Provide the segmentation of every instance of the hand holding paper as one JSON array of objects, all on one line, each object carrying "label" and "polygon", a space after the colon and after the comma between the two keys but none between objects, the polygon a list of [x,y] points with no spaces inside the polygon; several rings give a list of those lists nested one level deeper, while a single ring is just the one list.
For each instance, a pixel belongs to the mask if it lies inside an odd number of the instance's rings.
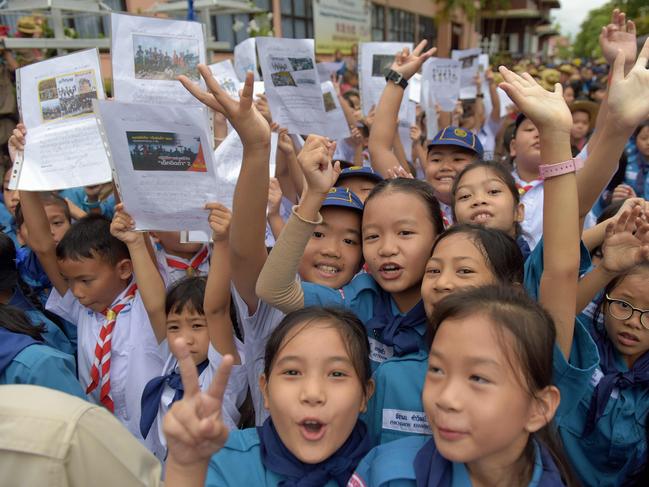
[{"label": "hand holding paper", "polygon": [[411,53],[407,47],[405,47],[399,52],[396,55],[394,63],[391,65],[391,69],[401,74],[404,78],[409,79],[420,69],[422,64],[436,52],[436,48],[434,47],[423,53],[423,51],[427,43],[427,40],[422,40]]},{"label": "hand holding paper", "polygon": [[200,64],[198,69],[208,88],[209,92],[203,90],[197,85],[184,76],[180,76],[179,80],[192,95],[207,106],[226,116],[237,132],[245,145],[252,147],[261,145],[268,146],[270,138],[270,127],[264,118],[253,105],[253,74],[248,72],[240,98],[238,102],[231,98],[215,79],[207,66]]},{"label": "hand holding paper", "polygon": [[113,236],[127,245],[135,244],[137,240],[142,238],[142,234],[135,231],[135,222],[130,215],[126,212],[122,203],[115,206],[115,212],[110,227],[110,231]]},{"label": "hand holding paper", "polygon": [[227,207],[219,203],[213,202],[215,203],[207,203],[204,207],[210,211],[208,219],[210,227],[212,231],[212,237],[213,241],[227,241],[229,238],[229,232],[232,213]]}]

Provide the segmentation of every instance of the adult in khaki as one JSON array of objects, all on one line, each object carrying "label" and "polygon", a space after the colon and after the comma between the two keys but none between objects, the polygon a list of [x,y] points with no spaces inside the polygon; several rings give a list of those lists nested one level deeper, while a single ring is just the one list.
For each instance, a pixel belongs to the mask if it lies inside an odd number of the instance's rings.
[{"label": "adult in khaki", "polygon": [[157,459],[150,453],[104,408],[55,390],[29,385],[0,385],[0,469],[3,485],[33,487],[85,486],[102,487],[161,486],[161,466]]}]

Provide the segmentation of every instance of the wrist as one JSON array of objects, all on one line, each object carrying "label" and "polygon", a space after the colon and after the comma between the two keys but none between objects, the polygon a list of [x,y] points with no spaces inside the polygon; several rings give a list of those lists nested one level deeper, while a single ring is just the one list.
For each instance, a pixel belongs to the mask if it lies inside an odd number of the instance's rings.
[{"label": "wrist", "polygon": [[599,272],[599,273],[606,282],[606,284],[616,277],[622,273],[606,268],[604,260],[602,260],[599,265],[594,270]]},{"label": "wrist", "polygon": [[170,483],[174,483],[174,480],[177,481],[177,485],[203,485],[207,472],[209,464],[209,459],[202,459],[198,461],[190,463],[180,463],[174,459],[173,455],[169,453],[166,463],[166,480]]},{"label": "wrist", "polygon": [[326,196],[326,194],[315,193],[308,189],[303,194],[299,204],[295,209],[295,213],[304,221],[313,222],[319,221],[319,211]]}]

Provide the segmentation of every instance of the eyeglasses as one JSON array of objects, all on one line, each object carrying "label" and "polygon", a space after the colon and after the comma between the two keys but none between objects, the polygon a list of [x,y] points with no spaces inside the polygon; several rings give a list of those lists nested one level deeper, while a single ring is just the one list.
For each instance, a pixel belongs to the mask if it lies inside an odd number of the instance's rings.
[{"label": "eyeglasses", "polygon": [[632,317],[636,310],[640,315],[640,320],[641,324],[644,328],[649,330],[649,310],[643,310],[635,307],[623,300],[611,298],[608,294],[605,295],[608,306],[608,312],[613,317],[620,320],[626,320]]}]

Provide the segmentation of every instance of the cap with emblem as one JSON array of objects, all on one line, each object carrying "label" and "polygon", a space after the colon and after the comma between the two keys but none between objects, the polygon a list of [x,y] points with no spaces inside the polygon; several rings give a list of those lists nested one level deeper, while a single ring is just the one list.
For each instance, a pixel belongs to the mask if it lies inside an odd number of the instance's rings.
[{"label": "cap with emblem", "polygon": [[322,207],[341,207],[348,208],[362,212],[363,210],[363,204],[357,195],[345,188],[337,187],[331,188],[322,205]]},{"label": "cap with emblem", "polygon": [[336,184],[339,184],[341,180],[350,177],[363,177],[379,182],[383,180],[380,174],[374,171],[371,167],[363,166],[352,166],[346,168],[342,170],[339,176]]},{"label": "cap with emblem", "polygon": [[439,131],[431,141],[428,147],[429,152],[432,147],[444,145],[456,146],[473,151],[482,159],[484,151],[481,143],[478,138],[473,132],[458,127],[450,126]]}]

